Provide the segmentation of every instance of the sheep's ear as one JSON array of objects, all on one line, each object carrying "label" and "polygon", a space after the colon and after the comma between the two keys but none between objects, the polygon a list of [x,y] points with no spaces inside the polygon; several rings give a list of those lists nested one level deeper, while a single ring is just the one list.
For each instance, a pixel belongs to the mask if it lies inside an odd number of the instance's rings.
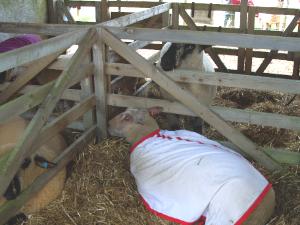
[{"label": "sheep's ear", "polygon": [[3,195],[5,199],[9,200],[13,200],[14,199],[20,194],[21,190],[21,184],[18,176],[16,175],[10,183],[7,189]]},{"label": "sheep's ear", "polygon": [[148,109],[149,114],[153,117],[156,116],[163,111],[163,108],[158,106],[149,108]]}]

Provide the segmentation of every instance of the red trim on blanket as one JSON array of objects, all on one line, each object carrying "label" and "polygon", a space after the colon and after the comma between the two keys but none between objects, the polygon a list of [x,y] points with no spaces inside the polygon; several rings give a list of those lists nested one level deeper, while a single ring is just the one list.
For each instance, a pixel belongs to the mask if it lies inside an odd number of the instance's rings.
[{"label": "red trim on blanket", "polygon": [[201,216],[199,219],[194,222],[186,222],[176,218],[172,217],[169,216],[159,212],[151,208],[150,206],[142,196],[141,195],[141,199],[146,209],[152,213],[153,214],[163,219],[168,220],[168,221],[177,223],[181,225],[190,225],[195,224],[196,221],[198,225],[198,221],[199,221],[199,225],[204,225],[203,221],[207,220],[205,216]]},{"label": "red trim on blanket", "polygon": [[258,206],[262,201],[266,195],[272,187],[272,185],[270,182],[264,189],[262,192],[248,209],[242,216],[235,224],[236,225],[242,225],[248,218],[251,214]]},{"label": "red trim on blanket", "polygon": [[147,135],[143,137],[138,141],[133,144],[130,149],[130,153],[132,153],[137,146],[147,139],[152,137],[159,133],[160,131],[160,129],[158,129],[154,131]]}]

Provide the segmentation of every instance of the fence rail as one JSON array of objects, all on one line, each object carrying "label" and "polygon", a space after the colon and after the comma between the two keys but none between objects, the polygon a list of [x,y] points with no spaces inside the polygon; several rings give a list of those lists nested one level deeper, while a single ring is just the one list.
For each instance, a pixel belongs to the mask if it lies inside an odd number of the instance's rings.
[{"label": "fence rail", "polygon": [[[165,112],[201,117],[214,127],[244,153],[270,170],[282,169],[280,163],[300,164],[300,153],[271,149],[265,149],[258,146],[230,125],[227,121],[246,123],[296,130],[300,131],[300,117],[215,106],[206,106],[190,93],[181,89],[178,83],[184,82],[271,91],[277,91],[294,94],[300,94],[300,81],[281,79],[275,76],[270,78],[242,74],[251,72],[251,60],[253,56],[268,57],[270,53],[261,51],[251,51],[258,48],[289,51],[289,53],[272,54],[276,58],[294,60],[300,50],[299,38],[287,36],[295,36],[295,32],[276,33],[282,36],[263,35],[257,36],[252,26],[251,34],[230,33],[202,31],[204,27],[197,26],[185,10],[190,9],[192,5],[187,3],[181,4],[142,2],[108,2],[104,0],[100,3],[92,1],[70,1],[60,7],[95,6],[97,22],[104,21],[93,26],[80,26],[73,24],[42,25],[34,24],[0,23],[0,31],[5,32],[36,33],[57,36],[34,45],[9,52],[0,55],[0,72],[14,67],[34,62],[34,67],[28,70],[24,78],[0,85],[2,104],[0,108],[0,124],[37,106],[39,109],[13,151],[0,160],[0,192],[3,193],[17,171],[18,166],[27,155],[34,154],[33,150],[40,146],[52,136],[82,117],[84,133],[56,159],[58,167],[42,175],[16,199],[0,207],[0,224],[4,223],[57,173],[87,142],[96,137],[100,140],[107,137],[108,106],[125,107],[129,106],[136,107],[163,106]],[[137,53],[136,50],[153,44],[153,41],[203,44],[217,46],[231,46],[235,49],[211,48],[207,52],[215,61],[221,72],[215,73],[209,73],[192,70],[179,70],[166,73],[155,67],[153,62],[159,53],[147,60]],[[111,94],[111,75],[127,77],[149,77],[178,100],[172,102],[162,99],[154,99]],[[194,4],[196,10],[244,11],[243,15],[253,16],[256,12],[278,13],[297,16],[300,10],[224,5]],[[63,71],[59,78],[42,86],[27,85],[29,78],[35,77],[39,70],[45,68]],[[219,53],[237,54],[239,58],[241,72],[237,74],[221,71],[226,69],[218,55]],[[139,12],[110,20],[107,14],[109,7],[129,7],[150,8]],[[77,102],[73,107],[46,124],[55,105],[61,99],[67,99]],[[127,26],[149,19],[153,21],[149,24],[156,24],[152,17],[162,15],[162,29],[136,28]],[[108,47],[127,60],[130,64],[116,63],[108,63]],[[78,44],[79,48],[74,55],[61,56],[63,50],[74,44]],[[192,31],[166,29],[171,27],[180,29],[179,16],[182,16]],[[251,20],[244,24],[238,32],[247,32],[245,25],[253,24]],[[81,89],[68,89],[73,85],[81,82]],[[22,95],[14,99],[10,100],[17,92]],[[131,43],[125,43],[120,39],[131,39]],[[170,18],[170,8],[174,14]]]}]

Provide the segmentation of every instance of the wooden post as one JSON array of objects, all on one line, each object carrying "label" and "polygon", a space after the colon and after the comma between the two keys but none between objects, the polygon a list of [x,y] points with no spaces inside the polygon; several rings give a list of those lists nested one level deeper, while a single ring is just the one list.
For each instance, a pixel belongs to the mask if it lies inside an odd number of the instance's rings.
[{"label": "wooden post", "polygon": [[168,11],[164,13],[162,13],[162,28],[167,27],[168,27],[170,23],[169,19],[170,15],[169,17],[169,11]]},{"label": "wooden post", "polygon": [[96,18],[96,23],[100,23],[102,19],[101,16],[101,2],[97,1],[95,1],[95,18],[96,16],[95,20]]},{"label": "wooden post", "polygon": [[[294,56],[293,74],[292,75],[293,79],[298,79],[299,81],[300,77],[300,52],[296,52]],[[298,36],[300,39],[300,22],[298,19]]]},{"label": "wooden post", "polygon": [[56,10],[57,22],[57,23],[61,24],[64,23],[63,16],[64,16],[63,7],[63,2],[61,0],[57,0],[56,3],[55,8],[56,8],[55,12]]},{"label": "wooden post", "polygon": [[[256,74],[260,74],[264,73],[265,70],[272,60],[275,55],[277,55],[278,51],[279,50],[271,50],[268,55],[263,61],[259,67],[256,72]],[[283,37],[286,37],[292,33],[294,29],[297,24],[297,22],[300,18],[300,14],[296,15],[295,16],[286,29],[282,34]]]},{"label": "wooden post", "polygon": [[[247,16],[248,0],[241,0],[240,11],[240,33],[246,33],[247,31]],[[244,71],[245,52],[245,49],[243,48],[239,48],[238,51],[238,64],[237,69],[239,73],[243,73]]]},{"label": "wooden post", "polygon": [[52,23],[54,24],[58,23],[58,17],[56,9],[57,10],[56,4],[57,0],[47,0],[47,12],[48,20],[47,18],[48,23]]},{"label": "wooden post", "polygon": [[108,1],[106,0],[101,0],[101,22],[102,22],[106,21],[110,19],[109,8]]},{"label": "wooden post", "polygon": [[[250,7],[248,15],[248,34],[252,34],[254,32],[255,26],[255,8],[251,7]],[[253,49],[251,49],[247,48],[246,50],[245,67],[245,73],[247,74],[251,74],[252,65]]]},{"label": "wooden post", "polygon": [[178,29],[179,27],[179,3],[172,3],[172,29]]},{"label": "wooden post", "polygon": [[34,142],[39,135],[40,131],[44,125],[47,121],[49,116],[66,88],[72,80],[73,76],[79,69],[84,58],[89,51],[96,38],[96,29],[90,29],[84,38],[80,41],[78,49],[72,58],[66,70],[62,74],[56,81],[53,87],[50,92],[41,105],[38,110],[34,117],[26,128],[22,137],[18,141],[17,145],[10,153],[7,157],[3,157],[0,162],[0,194],[3,194],[7,188],[10,182],[20,167],[23,161],[24,157],[33,154],[35,149],[31,148]]},{"label": "wooden post", "polygon": [[[92,95],[93,93],[93,81],[91,77],[87,77],[80,82],[81,88],[81,100],[83,100]],[[92,110],[84,114],[83,118],[83,122],[85,130],[89,129],[94,123],[95,121],[94,113]],[[91,54],[88,54],[85,60],[84,60],[87,64],[91,63]]]},{"label": "wooden post", "polygon": [[108,117],[107,108],[107,95],[108,77],[106,76],[104,67],[106,58],[105,44],[104,43],[101,36],[102,32],[102,28],[98,33],[98,37],[97,41],[93,47],[93,51],[94,73],[94,81],[96,100],[96,109],[97,131],[96,133],[97,137],[97,142],[101,141],[102,140],[107,137],[107,121]]},{"label": "wooden post", "polygon": [[200,99],[198,99],[189,92],[183,89],[177,84],[169,78],[168,78],[166,74],[151,64],[125,44],[118,39],[105,29],[103,27],[102,36],[106,44],[107,44],[114,50],[142,72],[146,75],[144,76],[150,78],[186,106],[193,112],[207,122],[213,126],[223,135],[243,150],[246,154],[250,156],[262,165],[268,169],[273,171],[276,170],[281,169],[280,165],[274,161],[264,153],[259,150],[258,146],[230,125],[225,122],[221,117],[212,111],[210,107],[202,103]]}]

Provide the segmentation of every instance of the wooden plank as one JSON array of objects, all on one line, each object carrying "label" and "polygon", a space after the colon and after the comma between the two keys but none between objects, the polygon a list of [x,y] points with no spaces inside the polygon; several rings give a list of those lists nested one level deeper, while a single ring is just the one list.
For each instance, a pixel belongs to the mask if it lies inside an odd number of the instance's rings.
[{"label": "wooden plank", "polygon": [[[237,54],[237,49],[230,49],[218,47],[213,48],[213,49],[217,54],[226,55],[232,55],[236,56]],[[268,52],[256,50],[252,51],[252,56],[256,58],[264,58],[270,53]],[[288,54],[284,53],[278,53],[274,58],[274,59],[278,59],[283,60],[290,61],[294,60]]]},{"label": "wooden plank", "polygon": [[[256,71],[257,74],[262,74],[270,63],[274,57],[278,52],[278,50],[271,50],[269,54],[263,61],[259,67]],[[291,33],[293,31],[297,24],[297,22],[300,18],[300,14],[299,14],[295,16],[286,29],[283,33],[282,36],[285,37]]]},{"label": "wooden plank", "polygon": [[66,6],[65,6],[64,2],[60,1],[58,1],[58,3],[60,6],[62,14],[64,14],[66,17],[69,23],[75,23],[75,21],[72,16],[70,12]]},{"label": "wooden plank", "polygon": [[102,22],[106,21],[110,19],[109,9],[108,2],[107,0],[101,0],[101,22]]},{"label": "wooden plank", "polygon": [[[225,65],[222,61],[220,57],[214,51],[211,47],[207,48],[206,47],[205,52],[209,55],[220,70],[227,71],[227,69]],[[195,30],[195,31],[199,30],[195,23],[191,18],[186,12],[184,8],[182,7],[180,7],[180,15],[191,30]]]},{"label": "wooden plank", "polygon": [[39,133],[42,128],[47,121],[49,116],[53,110],[56,104],[60,98],[63,92],[68,86],[72,80],[72,76],[78,73],[78,69],[81,67],[81,63],[86,56],[90,49],[96,38],[96,30],[91,28],[86,35],[79,43],[79,47],[72,59],[68,67],[56,81],[49,93],[42,103],[34,117],[26,128],[23,135],[18,141],[15,148],[10,153],[7,157],[0,161],[0,193],[3,194],[7,188],[10,182],[20,167],[26,154],[27,155],[33,154],[36,149],[31,148],[39,135]]},{"label": "wooden plank", "polygon": [[55,8],[56,2],[58,0],[47,0],[47,13],[48,23],[57,23],[57,19],[56,6]]},{"label": "wooden plank", "polygon": [[[61,99],[63,99],[73,101],[80,101],[80,95],[81,91],[76,89],[67,89],[63,94]],[[21,89],[18,93],[21,94],[25,94],[29,92],[31,92],[36,89],[42,86],[40,85],[26,85],[25,87]],[[1,92],[11,84],[11,82],[6,82],[2,84],[0,84],[0,92]]]},{"label": "wooden plank", "polygon": [[[85,99],[93,94],[94,91],[93,78],[90,76],[85,78],[80,82],[81,90],[81,100]],[[83,115],[83,122],[85,129],[87,129],[92,126],[95,122],[95,118],[94,111],[90,111]],[[91,50],[87,55],[82,63],[84,64],[88,64],[92,63],[92,61]]]},{"label": "wooden plank", "polygon": [[187,43],[209,45],[216,45],[238,47],[247,48],[270,49],[283,50],[295,52],[300,51],[299,38],[289,37],[284,37],[268,36],[262,35],[257,38],[257,35],[249,34],[240,34],[222,33],[222,35],[218,32],[195,31],[177,30],[167,30],[144,28],[132,28],[108,27],[107,29],[114,33],[118,38],[125,39],[147,41],[161,41],[165,42],[168,41],[178,43]]},{"label": "wooden plank", "polygon": [[4,33],[21,33],[19,34],[28,33],[46,35],[50,35],[55,36],[74,31],[77,31],[81,29],[85,29],[90,28],[90,26],[84,25],[64,24],[51,24],[31,23],[22,23],[4,22],[0,22],[0,31]]},{"label": "wooden plank", "polygon": [[108,110],[107,107],[107,98],[106,96],[107,92],[108,80],[106,75],[105,74],[106,72],[104,67],[105,63],[106,55],[105,46],[101,36],[102,34],[100,30],[99,37],[96,43],[93,47],[93,58],[95,67],[94,72],[95,96],[96,94],[96,108],[97,130],[97,142],[107,137],[108,136],[107,129]]},{"label": "wooden plank", "polygon": [[24,73],[25,74],[20,74],[16,79],[16,80],[10,83],[5,90],[4,89],[2,93],[0,93],[0,104],[2,104],[8,100],[10,98],[25,85],[32,79],[43,69],[61,54],[61,52],[58,52],[44,57],[40,59],[35,61],[29,65]]},{"label": "wooden plank", "polygon": [[[295,152],[289,151],[285,149],[277,149],[267,148],[263,147],[262,150],[274,160],[278,162],[278,163],[290,165],[299,165],[300,163],[300,154],[299,152]],[[230,142],[218,141],[220,143],[225,146],[230,148],[242,154],[243,152],[237,147],[231,143]]]},{"label": "wooden plank", "polygon": [[56,6],[55,4],[57,15],[56,13],[57,19],[57,23],[63,23],[65,22],[64,19],[63,3],[62,1],[56,1]]},{"label": "wooden plank", "polygon": [[148,18],[158,15],[167,11],[171,8],[171,4],[169,3],[165,3],[140,12],[138,12],[121,17],[108,21],[102,23],[98,25],[97,26],[98,29],[101,29],[101,26],[123,27],[133,24]]},{"label": "wooden plank", "polygon": [[[247,16],[248,0],[241,0],[240,9],[240,33],[246,33],[247,31]],[[246,53],[244,48],[239,48],[238,51],[238,60],[237,69],[239,73],[243,73],[245,68],[244,69],[245,63],[245,55]]]},{"label": "wooden plank", "polygon": [[[245,73],[247,74],[251,74],[252,66],[253,49],[246,48],[245,59]],[[254,32],[255,24],[255,12],[253,8],[251,7],[250,7],[248,15],[248,28],[247,32],[248,34],[252,34]]]},{"label": "wooden plank", "polygon": [[[234,122],[252,124],[260,125],[293,130],[300,131],[300,118],[295,116],[290,116],[273,113],[258,112],[250,110],[245,110],[225,107],[215,106],[211,106],[212,111],[221,116],[227,121]],[[127,95],[108,94],[108,104],[112,106],[124,107],[143,108],[147,108],[157,106],[163,107],[163,112],[191,116],[198,116],[190,110],[184,105],[176,101],[163,100],[159,99],[154,99],[141,97],[125,96]]]},{"label": "wooden plank", "polygon": [[293,79],[299,80],[300,78],[300,73],[299,75],[300,71],[300,53],[297,53],[295,56],[294,60],[293,69],[293,73],[292,75]]},{"label": "wooden plank", "polygon": [[112,7],[118,7],[135,8],[148,8],[162,4],[159,2],[150,2],[134,1],[109,1],[109,6]]},{"label": "wooden plank", "polygon": [[86,34],[86,31],[82,30],[74,32],[63,34],[63,35],[45,40],[38,43],[27,46],[14,50],[0,54],[0,72],[22,65],[28,63],[59,51],[64,50],[73,44],[77,44],[80,39]]},{"label": "wooden plank", "polygon": [[177,3],[173,3],[172,6],[172,29],[178,29],[179,25],[179,4]]},{"label": "wooden plank", "polygon": [[264,13],[271,14],[288,15],[295,15],[299,14],[300,10],[298,9],[290,8],[286,8],[270,7],[260,7],[256,6],[258,7],[252,7],[254,8],[256,13]]},{"label": "wooden plank", "polygon": [[[45,35],[49,35],[56,36],[61,34],[79,30],[82,29],[86,29],[90,28],[92,24],[96,24],[95,22],[87,23],[88,25],[82,22],[78,21],[77,20],[76,24],[49,24],[27,23],[22,23],[4,22],[0,22],[0,31],[4,33],[21,33],[19,34],[27,33],[31,33]],[[259,35],[282,36],[283,32],[277,31],[255,30],[253,34]],[[230,33],[239,33],[239,28],[221,28],[221,32]],[[206,31],[219,31],[221,27],[206,26]],[[190,29],[186,26],[179,26],[179,30],[185,30]],[[297,37],[297,32],[293,32],[287,36],[293,37]],[[198,26],[199,30],[203,30],[204,26]]]},{"label": "wooden plank", "polygon": [[[293,75],[293,79],[300,79],[300,52],[296,52],[298,53],[295,53],[294,59],[293,72],[292,77]],[[298,22],[298,36],[300,39],[300,22]]]},{"label": "wooden plank", "polygon": [[259,151],[257,146],[251,141],[237,130],[225,122],[220,116],[216,114],[207,106],[189,92],[183,89],[177,84],[169,78],[167,76],[164,72],[157,68],[153,65],[148,63],[145,59],[132,50],[125,44],[120,41],[114,36],[106,30],[104,28],[102,31],[104,42],[109,45],[112,49],[116,51],[123,57],[145,74],[145,76],[149,77],[186,106],[198,116],[213,126],[223,135],[243,150],[243,151],[269,170],[275,170],[280,169],[280,165],[275,162],[263,153]]},{"label": "wooden plank", "polygon": [[[81,100],[82,100],[92,95],[93,93],[93,81],[92,77],[87,77],[80,82],[81,88],[81,96],[80,94]],[[85,130],[86,129],[90,128],[95,122],[95,118],[94,113],[93,111],[88,111],[90,112],[85,113],[83,117],[83,122]]]},{"label": "wooden plank", "polygon": [[[228,11],[239,12],[240,10],[240,9],[239,5],[234,5],[216,4],[212,4],[210,7],[210,4],[204,3],[194,3],[194,6],[195,10],[205,10],[207,11],[211,8],[212,11]],[[182,6],[186,9],[191,9],[192,5],[192,3],[181,3]]]},{"label": "wooden plank", "polygon": [[[166,75],[171,79],[176,82],[213,85],[219,86],[232,87],[251,89],[259,90],[264,91],[276,91],[285,93],[296,94],[300,94],[300,81],[276,78],[256,76],[247,75],[230,73],[214,72],[202,72],[198,70],[186,69],[177,69],[171,72],[165,72]],[[144,74],[137,69],[133,66],[129,64],[114,63],[106,64],[105,70],[107,74],[124,76],[137,77],[144,77]]]},{"label": "wooden plank", "polygon": [[[32,61],[66,48],[73,44],[77,44],[80,39],[84,36],[87,31],[83,29],[75,32],[69,33],[43,41],[39,43],[28,46],[8,52],[0,54],[0,59],[1,63],[0,66],[0,72]],[[141,12],[139,12],[122,17],[99,24],[96,26],[98,29],[102,26],[126,26],[140,21],[165,12],[169,10],[171,6],[170,2],[160,5]]]},{"label": "wooden plank", "polygon": [[95,11],[96,23],[100,23],[102,19],[101,16],[101,2],[97,1],[95,2],[94,3],[95,7]]},{"label": "wooden plank", "polygon": [[22,207],[22,206],[38,193],[52,178],[70,162],[79,152],[85,149],[88,144],[92,141],[95,135],[95,126],[90,128],[90,129],[86,131],[68,147],[64,151],[61,155],[57,157],[54,161],[57,165],[53,168],[45,173],[36,178],[33,183],[20,194],[16,199],[8,201],[0,208],[0,224],[2,225],[17,213]]},{"label": "wooden plank", "polygon": [[[62,55],[47,68],[51,69],[58,70],[63,70],[70,59],[72,55]],[[227,55],[232,55],[236,56],[237,54],[237,49],[229,49],[217,47],[214,47],[213,50],[216,54]],[[276,59],[285,60],[289,61],[293,61],[295,59],[287,54],[283,53],[279,53],[273,58]],[[144,42],[140,41],[134,41],[130,46],[135,49],[143,48],[143,46],[146,47],[143,43],[151,43],[151,41]],[[252,55],[256,58],[264,58],[269,54],[268,52],[260,51],[253,51]],[[161,45],[151,44],[150,45],[149,49],[152,49],[152,45],[153,45],[154,49],[160,50],[162,47]],[[131,45],[135,45],[134,47]]]},{"label": "wooden plank", "polygon": [[[24,112],[36,106],[42,102],[49,92],[53,86],[55,82],[56,81],[51,82],[44,85],[28,91],[25,95],[19,97],[5,104],[0,106],[0,123],[2,123],[15,116],[19,115]],[[73,80],[70,83],[68,87],[72,86],[80,81],[83,77],[90,76],[92,73],[93,69],[93,65],[88,65],[86,66],[82,66],[78,71],[79,76],[74,76]],[[74,93],[74,91],[70,92],[72,93],[65,93],[69,95]],[[68,97],[71,98],[77,98],[79,97],[73,96]]]},{"label": "wooden plank", "polygon": [[[39,137],[35,143],[34,144],[33,148],[37,149],[47,142],[52,137],[62,130],[74,121],[75,121],[79,118],[85,113],[92,109],[95,105],[96,104],[96,100],[95,95],[91,95],[93,96],[88,97],[80,102],[71,109],[65,112],[61,115],[57,117],[45,126],[41,131]],[[87,130],[91,127],[88,128],[84,130]]]},{"label": "wooden plank", "polygon": [[169,17],[170,19],[169,11],[168,11],[162,14],[162,29],[164,27],[168,27],[170,24]]},{"label": "wooden plank", "polygon": [[[239,28],[227,28],[223,27],[207,26],[202,26],[200,25],[198,26],[199,30],[211,31],[215,32],[230,33],[240,33],[240,32]],[[254,30],[253,34],[260,35],[278,36],[282,36],[282,31],[264,30]],[[187,26],[183,25],[181,26],[179,26],[179,30],[189,30],[189,28]],[[287,36],[291,37],[297,37],[297,33],[295,32],[293,32],[289,35]]]}]

